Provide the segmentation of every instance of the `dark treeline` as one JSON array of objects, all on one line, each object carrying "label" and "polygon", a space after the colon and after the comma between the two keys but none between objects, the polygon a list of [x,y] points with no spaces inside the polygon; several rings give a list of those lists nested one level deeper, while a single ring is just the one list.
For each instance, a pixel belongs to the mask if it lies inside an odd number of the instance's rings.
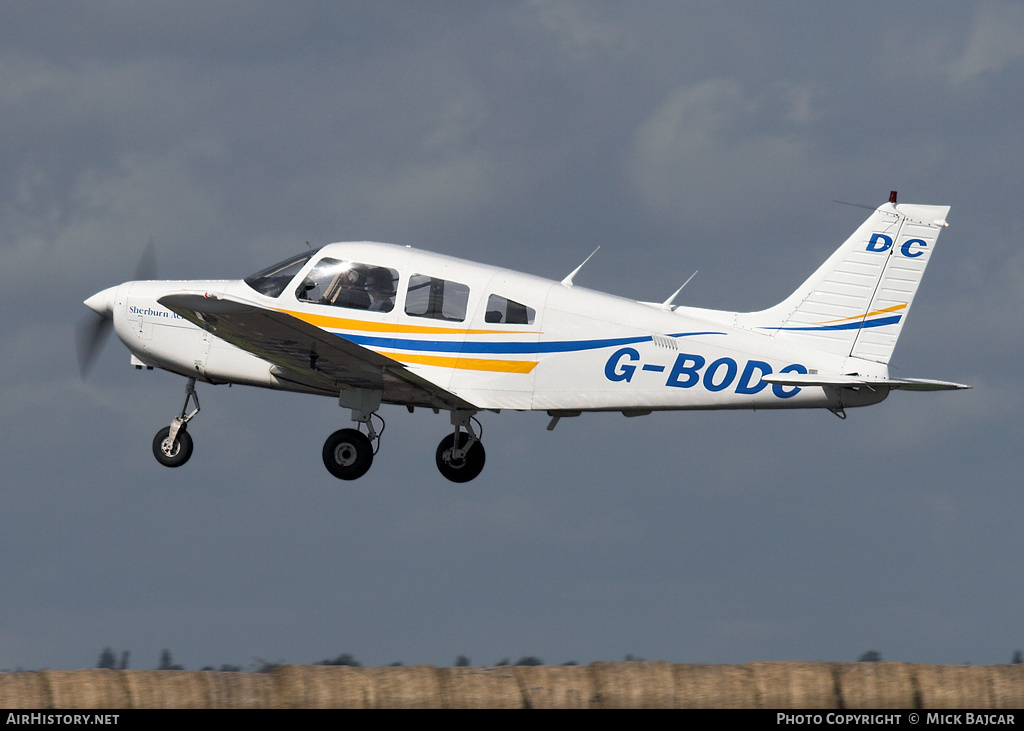
[{"label": "dark treeline", "polygon": [[[200,671],[243,672],[269,673],[279,666],[286,664],[283,660],[274,663],[256,657],[247,669],[239,665],[223,664],[218,667],[204,666]],[[130,651],[125,650],[118,655],[109,647],[102,650],[96,667],[100,668],[124,670],[129,668]],[[312,664],[326,666],[338,666],[363,667],[361,663],[350,653],[342,653],[332,659],[325,659]],[[493,666],[540,666],[544,664],[540,657],[532,656],[523,656],[513,663],[509,658],[504,658]],[[185,670],[183,666],[174,663],[170,649],[164,649],[160,654],[157,670]],[[879,651],[869,650],[858,657],[858,662],[880,662],[884,659]],[[472,663],[466,655],[458,655],[453,663],[453,667],[469,667]],[[1011,664],[1024,664],[1024,652],[1017,650],[1012,654]],[[628,662],[643,662],[645,659],[628,654],[623,659]],[[568,661],[560,664],[567,666],[578,665],[576,661]],[[392,662],[389,666],[402,666],[403,662]]]},{"label": "dark treeline", "polygon": [[[204,671],[270,673],[279,666],[287,664],[284,660],[274,662],[255,657],[248,666],[229,664],[215,666],[208,665],[198,669]],[[126,649],[118,653],[109,646],[101,651],[96,667],[102,669],[125,670],[130,669],[131,652]],[[364,667],[351,653],[341,653],[335,657],[318,661],[313,665],[334,666]],[[544,664],[541,658],[534,656],[523,656],[513,663],[507,656],[493,665],[494,667],[507,666],[540,666]],[[174,662],[170,649],[162,649],[155,670],[186,670],[184,666]],[[858,657],[857,662],[883,662],[882,654],[875,650],[869,650]],[[467,667],[472,665],[470,658],[464,655],[459,655],[454,659],[453,667]],[[1024,664],[1024,652],[1017,650],[1012,653],[1010,664]],[[623,658],[627,662],[644,662],[644,658],[628,654]],[[564,666],[579,665],[575,660],[559,663]],[[389,664],[391,666],[401,666],[405,664],[397,661]],[[13,672],[25,672],[20,667]],[[969,665],[973,664],[969,661],[962,664]],[[5,669],[0,672],[12,672]]]},{"label": "dark treeline", "polygon": [[[268,661],[255,657],[247,669],[239,665],[223,664],[218,667],[206,666],[199,669],[203,671],[270,673],[279,666],[286,664],[283,660],[275,662]],[[129,669],[130,651],[123,651],[119,657],[110,647],[102,649],[96,668],[122,670]],[[361,663],[350,653],[343,653],[332,659],[326,659],[313,663],[313,665],[363,667]],[[163,649],[156,670],[184,670],[184,666],[174,663],[170,649]],[[498,662],[495,666],[539,666],[544,664],[540,658],[533,656],[524,656],[514,663],[506,658]],[[460,655],[455,658],[454,667],[467,667],[471,665],[470,659],[464,655]],[[629,661],[642,660],[628,654],[625,659]],[[568,666],[577,665],[576,661],[569,661],[561,664]],[[389,666],[402,666],[403,662],[392,662]]]}]

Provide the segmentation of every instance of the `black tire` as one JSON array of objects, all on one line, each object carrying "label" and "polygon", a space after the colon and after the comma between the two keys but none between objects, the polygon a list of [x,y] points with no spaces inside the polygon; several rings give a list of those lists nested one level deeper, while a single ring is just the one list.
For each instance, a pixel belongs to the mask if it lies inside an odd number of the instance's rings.
[{"label": "black tire", "polygon": [[[446,454],[452,449],[455,443],[454,434],[448,434],[440,443],[436,452],[436,461],[438,469],[445,478],[455,483],[464,483],[472,480],[479,475],[484,466],[486,457],[484,448],[481,442],[477,441],[470,448],[464,459],[460,462],[454,462],[446,458]],[[469,435],[464,432],[459,432],[460,448],[464,446],[469,440]]]},{"label": "black tire", "polygon": [[152,447],[153,453],[158,462],[165,466],[173,468],[185,464],[191,457],[193,450],[193,441],[183,425],[178,431],[175,441],[169,450],[164,451],[163,444],[170,434],[169,426],[158,431],[153,440]]},{"label": "black tire", "polygon": [[331,434],[325,442],[322,453],[324,465],[331,474],[340,479],[347,480],[354,480],[365,474],[372,464],[373,456],[372,444],[367,436],[355,429],[342,429]]}]

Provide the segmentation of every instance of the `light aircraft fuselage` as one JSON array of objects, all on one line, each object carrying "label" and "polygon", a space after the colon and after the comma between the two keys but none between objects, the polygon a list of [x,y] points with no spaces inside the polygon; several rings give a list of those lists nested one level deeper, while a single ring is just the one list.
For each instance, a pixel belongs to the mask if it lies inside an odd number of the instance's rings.
[{"label": "light aircraft fuselage", "polygon": [[472,424],[478,411],[542,410],[557,419],[590,411],[620,411],[629,417],[657,410],[825,408],[845,417],[845,408],[878,403],[893,389],[932,390],[964,387],[959,384],[889,377],[888,361],[949,208],[896,205],[894,200],[880,207],[792,296],[767,311],[739,313],[639,302],[574,286],[571,275],[561,282],[401,246],[369,242],[331,244],[285,261],[240,281],[131,281],[96,294],[85,303],[109,319],[136,366],[158,367],[190,378],[183,413],[154,440],[154,451],[161,462],[178,467],[175,439],[189,439],[184,427],[198,409],[194,382],[233,383],[337,397],[361,428],[337,431],[324,447],[324,463],[335,476],[351,480],[368,470],[378,435],[373,420],[381,403],[450,410],[455,431],[438,448],[437,465],[449,480],[471,480],[483,467],[483,450]]}]

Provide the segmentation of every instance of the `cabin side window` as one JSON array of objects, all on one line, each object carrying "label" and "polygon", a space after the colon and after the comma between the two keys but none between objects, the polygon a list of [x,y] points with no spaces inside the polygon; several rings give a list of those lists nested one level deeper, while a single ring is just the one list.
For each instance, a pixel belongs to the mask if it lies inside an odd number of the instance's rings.
[{"label": "cabin side window", "polygon": [[485,322],[490,323],[513,324],[533,324],[535,319],[535,310],[520,303],[492,293],[488,299],[485,314]]},{"label": "cabin side window", "polygon": [[460,322],[465,320],[468,306],[469,290],[468,285],[420,274],[413,274],[409,279],[405,304],[405,313],[411,316]]},{"label": "cabin side window", "polygon": [[296,298],[303,302],[379,312],[389,312],[394,308],[396,288],[399,276],[397,271],[389,268],[325,257],[314,266],[296,290]]}]

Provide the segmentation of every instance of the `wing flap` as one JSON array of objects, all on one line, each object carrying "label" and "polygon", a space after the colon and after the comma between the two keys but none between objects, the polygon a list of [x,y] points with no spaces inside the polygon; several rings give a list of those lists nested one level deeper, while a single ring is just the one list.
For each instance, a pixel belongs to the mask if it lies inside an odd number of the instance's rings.
[{"label": "wing flap", "polygon": [[274,365],[273,371],[280,379],[335,393],[347,388],[362,388],[383,391],[386,402],[451,409],[476,409],[474,405],[409,370],[404,364],[287,314],[255,303],[224,296],[193,293],[176,293],[159,298],[159,303],[206,331]]}]

